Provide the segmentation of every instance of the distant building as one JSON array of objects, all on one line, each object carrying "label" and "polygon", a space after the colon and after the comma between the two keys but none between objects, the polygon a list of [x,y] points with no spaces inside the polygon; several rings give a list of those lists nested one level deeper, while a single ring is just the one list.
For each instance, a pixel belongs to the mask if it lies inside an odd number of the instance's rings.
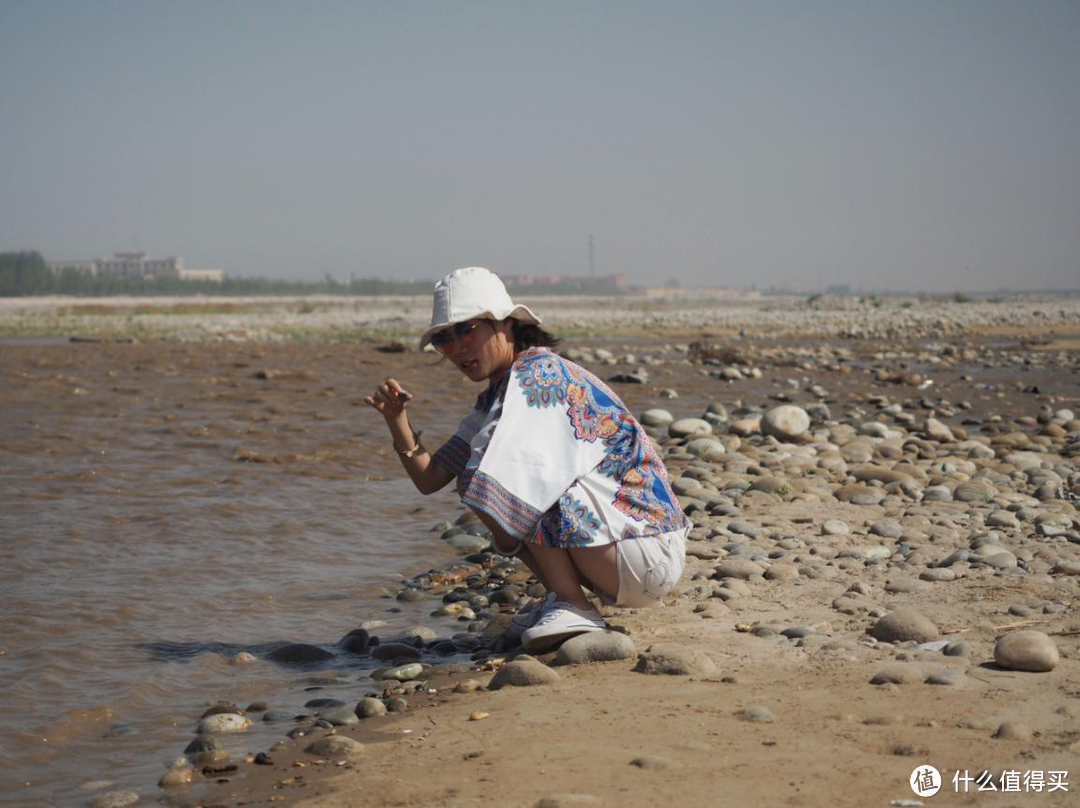
[{"label": "distant building", "polygon": [[615,274],[593,277],[572,276],[565,274],[547,274],[543,275],[523,274],[500,274],[500,277],[508,287],[552,287],[562,289],[587,289],[592,290],[605,289],[613,291],[622,291],[628,289],[628,283],[624,275]]},{"label": "distant building", "polygon": [[215,269],[185,269],[183,258],[178,256],[163,258],[150,258],[146,252],[118,252],[109,257],[102,257],[88,261],[49,261],[48,266],[55,272],[73,270],[103,278],[140,278],[144,279],[171,278],[183,280],[196,280],[220,282],[224,281],[224,271]]},{"label": "distant building", "polygon": [[208,281],[220,283],[224,281],[224,271],[219,269],[182,269],[178,271],[180,280],[199,281]]}]

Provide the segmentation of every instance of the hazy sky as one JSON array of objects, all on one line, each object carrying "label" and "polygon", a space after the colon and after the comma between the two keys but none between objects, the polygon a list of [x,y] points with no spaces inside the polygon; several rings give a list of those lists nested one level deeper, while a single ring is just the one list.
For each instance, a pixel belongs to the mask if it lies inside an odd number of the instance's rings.
[{"label": "hazy sky", "polygon": [[634,283],[786,284],[806,290],[840,282],[864,289],[1080,288],[1080,0],[831,2],[656,2],[246,1],[0,0],[0,250],[35,248],[50,258],[87,258],[129,248],[184,257],[189,267],[221,268],[236,275],[434,278],[457,266],[481,264],[503,272],[588,272],[589,234],[595,237],[597,273],[622,272]]}]

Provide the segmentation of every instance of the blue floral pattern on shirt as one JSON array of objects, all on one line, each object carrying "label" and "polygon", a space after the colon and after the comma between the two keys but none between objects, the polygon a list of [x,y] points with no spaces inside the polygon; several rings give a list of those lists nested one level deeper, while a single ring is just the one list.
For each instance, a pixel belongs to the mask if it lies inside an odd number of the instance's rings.
[{"label": "blue floral pattern on shirt", "polygon": [[[515,363],[513,371],[530,407],[565,406],[577,440],[588,442],[603,441],[605,454],[598,468],[601,473],[620,482],[612,506],[649,529],[650,533],[665,532],[683,527],[685,519],[670,489],[663,466],[640,426],[613,392],[587,370],[546,350],[525,352]],[[587,508],[568,496],[558,503],[558,544],[572,544],[584,535],[594,535],[601,525],[594,515],[591,520],[574,510],[579,506],[591,515]],[[553,543],[550,533],[557,525],[553,512],[541,526],[542,537],[547,544]],[[581,533],[587,527],[592,533]]]}]

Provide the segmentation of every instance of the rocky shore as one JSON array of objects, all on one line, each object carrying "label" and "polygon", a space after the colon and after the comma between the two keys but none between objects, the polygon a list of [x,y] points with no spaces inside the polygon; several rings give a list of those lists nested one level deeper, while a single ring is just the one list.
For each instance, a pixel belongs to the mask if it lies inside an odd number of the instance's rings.
[{"label": "rocky shore", "polygon": [[[206,712],[190,716],[191,742],[162,774],[158,792],[113,791],[92,797],[94,808],[108,808],[159,799],[170,805],[449,806],[654,806],[660,799],[690,806],[756,801],[766,805],[1074,805],[1080,785],[1080,424],[1080,322],[1062,305],[1047,316],[1003,311],[977,328],[962,317],[921,324],[894,317],[869,317],[856,335],[850,318],[786,339],[809,322],[789,312],[774,334],[768,313],[759,309],[740,335],[681,337],[574,339],[563,350],[613,384],[657,443],[692,527],[685,577],[663,604],[644,610],[605,609],[609,631],[572,640],[554,653],[533,657],[501,646],[497,638],[510,616],[541,593],[521,564],[490,554],[484,530],[466,514],[450,511],[432,530],[458,559],[402,581],[387,604],[426,604],[432,622],[388,634],[377,620],[343,628],[337,643],[297,642],[230,657],[238,673],[267,664],[303,672],[302,711],[285,704],[208,699]],[[359,348],[367,375],[431,376],[430,359],[409,353],[383,354],[377,345]],[[291,365],[326,376],[305,349],[269,348],[263,381],[288,380]],[[298,465],[292,456],[258,446],[233,453],[232,462]],[[934,766],[941,790],[936,798],[918,796],[911,778]],[[280,728],[279,740],[260,749],[243,742],[258,725]]]},{"label": "rocky shore", "polygon": [[[305,717],[277,715],[265,705],[213,708],[184,757],[162,780],[174,804],[441,805],[646,805],[675,796],[687,806],[762,798],[767,804],[922,805],[909,782],[920,766],[936,767],[942,791],[958,803],[1075,805],[1080,734],[1080,428],[1075,350],[1013,350],[951,343],[930,350],[906,344],[860,358],[843,347],[698,345],[659,347],[631,357],[605,347],[569,349],[569,355],[615,379],[619,390],[649,386],[649,374],[674,362],[725,387],[707,406],[687,410],[679,385],[652,387],[655,405],[638,409],[642,421],[663,452],[675,489],[693,523],[686,576],[662,606],[646,610],[605,610],[611,631],[580,637],[539,658],[501,648],[495,638],[512,613],[541,592],[521,565],[487,553],[485,530],[466,515],[436,528],[464,560],[407,581],[396,596],[403,600],[431,599],[435,616],[457,615],[462,631],[443,637],[422,626],[386,642],[361,629],[344,637],[337,648],[370,657],[377,686],[342,699],[312,699]],[[214,734],[266,718],[291,720],[290,739],[224,770],[213,744]],[[219,781],[209,790],[181,790],[206,775]]]}]

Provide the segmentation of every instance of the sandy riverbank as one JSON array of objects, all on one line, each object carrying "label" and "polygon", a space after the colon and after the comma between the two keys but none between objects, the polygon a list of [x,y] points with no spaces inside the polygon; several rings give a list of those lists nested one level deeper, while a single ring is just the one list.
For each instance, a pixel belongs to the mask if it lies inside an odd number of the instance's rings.
[{"label": "sandy riverbank", "polygon": [[[806,327],[806,312],[789,313],[786,326],[756,338],[746,313],[747,335],[722,339],[708,337],[723,328],[687,329],[694,341],[712,342],[694,349],[676,327],[665,337],[575,338],[566,345],[602,378],[636,375],[641,384],[612,382],[634,412],[665,408],[676,419],[701,418],[709,427],[686,437],[659,418],[652,430],[694,525],[687,573],[665,605],[640,612],[610,611],[612,630],[626,632],[635,647],[626,659],[584,665],[555,665],[553,655],[540,658],[559,678],[549,684],[486,690],[505,654],[449,679],[424,673],[432,694],[406,695],[409,711],[339,727],[334,734],[358,738],[364,745],[356,757],[312,754],[304,750],[332,730],[297,722],[305,735],[234,758],[235,769],[198,774],[194,788],[171,788],[157,793],[168,805],[653,805],[661,799],[692,807],[756,801],[765,805],[887,805],[917,798],[908,782],[917,767],[936,766],[945,784],[926,805],[1075,805],[1080,776],[1080,409],[1076,319],[1044,306],[980,320],[962,307],[938,324],[904,326],[904,309],[868,317],[865,334],[791,339],[781,334]],[[282,401],[308,401],[305,389],[329,377],[351,389],[392,372],[420,391],[445,369],[416,354],[382,354],[369,345],[170,346],[170,362],[243,400],[255,369],[265,373],[259,399],[273,418],[280,418]],[[61,354],[89,378],[111,378],[108,371],[129,356],[133,373],[154,345],[24,348],[28,373],[52,395],[77,395],[86,384],[68,375],[46,375]],[[995,663],[995,644],[1018,630],[1040,631],[1058,658],[1049,671],[1033,672]],[[674,644],[706,666],[669,675],[634,670],[653,645]],[[280,446],[281,432],[267,429],[245,448],[289,469],[312,448]],[[762,414],[783,403],[798,406],[810,424],[797,434],[761,434]],[[1013,771],[1020,778],[1019,793],[954,790],[953,774],[993,772],[998,790],[1012,780],[999,777]],[[915,634],[887,635],[875,628],[891,612],[914,608],[928,621]],[[316,461],[321,473],[348,475],[335,457]],[[1022,777],[1043,774],[1042,791],[1027,790]],[[453,692],[459,679],[475,679],[482,689]],[[113,380],[101,385],[101,396],[128,389]],[[490,609],[489,617],[506,619],[510,606]],[[272,764],[254,763],[254,752],[268,752]],[[1059,770],[1070,785],[1050,791]],[[395,472],[394,458],[386,455],[382,472]],[[904,332],[893,339],[882,335],[892,327]]]}]

